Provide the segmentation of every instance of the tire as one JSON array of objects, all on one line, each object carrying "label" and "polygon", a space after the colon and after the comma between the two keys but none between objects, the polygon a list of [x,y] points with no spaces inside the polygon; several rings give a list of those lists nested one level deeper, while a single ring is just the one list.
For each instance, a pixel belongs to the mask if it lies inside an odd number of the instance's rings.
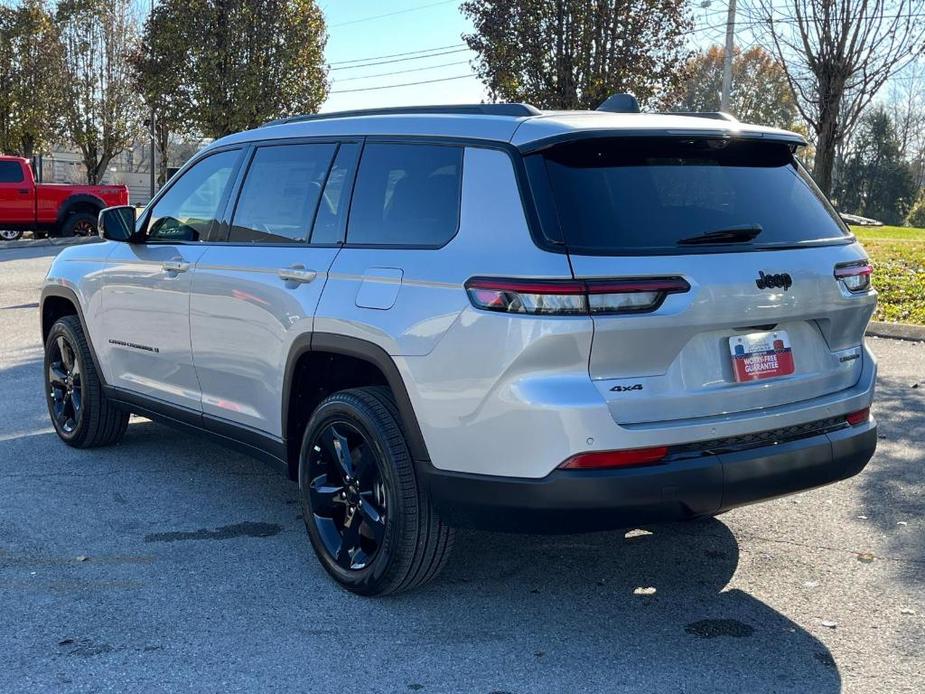
[{"label": "tire", "polygon": [[61,225],[60,236],[64,237],[85,236],[91,236],[96,235],[98,219],[97,216],[89,213],[76,213],[67,217]]},{"label": "tire", "polygon": [[126,431],[129,414],[116,408],[106,398],[78,317],[71,315],[60,318],[52,327],[45,345],[44,376],[46,402],[56,433],[67,444],[76,448],[89,448],[110,445],[120,440]]},{"label": "tire", "polygon": [[24,233],[20,230],[0,230],[0,240],[9,241],[14,241],[20,239]]},{"label": "tire", "polygon": [[[299,463],[299,486],[305,523],[314,551],[331,577],[345,589],[366,596],[382,595],[410,590],[431,581],[445,565],[452,547],[455,532],[438,517],[424,488],[418,483],[399,415],[390,391],[382,386],[339,391],[325,399],[313,413],[304,433]],[[354,470],[353,479],[343,471]],[[348,456],[337,455],[346,449]]]}]

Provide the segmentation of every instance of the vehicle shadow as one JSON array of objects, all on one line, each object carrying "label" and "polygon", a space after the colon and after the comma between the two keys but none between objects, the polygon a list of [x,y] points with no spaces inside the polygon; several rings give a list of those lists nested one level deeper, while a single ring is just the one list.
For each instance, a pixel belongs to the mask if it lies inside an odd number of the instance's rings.
[{"label": "vehicle shadow", "polygon": [[[432,584],[413,592],[383,599],[361,598],[335,587],[312,554],[299,512],[297,487],[260,463],[193,435],[141,420],[132,424],[121,445],[82,452],[62,446],[51,433],[0,441],[0,458],[11,460],[5,493],[12,521],[6,530],[8,551],[73,556],[78,550],[94,557],[85,567],[67,561],[52,577],[87,575],[144,587],[77,600],[51,602],[29,623],[59,622],[54,641],[90,639],[112,649],[99,655],[94,676],[106,679],[117,658],[135,658],[163,682],[189,682],[191,661],[202,675],[228,677],[227,656],[213,641],[228,633],[237,652],[247,653],[248,675],[313,691],[342,691],[359,681],[383,683],[376,691],[471,692],[678,692],[841,691],[841,675],[830,651],[810,633],[742,588],[727,588],[739,565],[740,549],[732,531],[718,519],[651,526],[641,530],[562,536],[533,536],[460,531],[448,565]],[[146,564],[105,565],[102,558],[139,555]],[[28,550],[33,523],[53,542]],[[342,658],[347,643],[356,669],[328,667]],[[19,471],[35,463],[40,458],[43,468],[35,478]],[[165,648],[157,664],[145,655],[148,647]],[[66,671],[78,683],[87,678],[75,664]],[[129,634],[115,626],[122,618],[134,625]],[[44,651],[29,650],[29,658],[48,658]]]},{"label": "vehicle shadow", "polygon": [[925,572],[921,567],[925,566],[925,525],[920,521],[925,515],[925,477],[922,473],[925,455],[925,383],[914,389],[910,382],[882,376],[878,377],[876,401],[873,410],[878,422],[878,450],[871,462],[858,478],[864,503],[865,522],[877,528],[886,540],[889,552],[906,560],[896,569],[901,572],[900,578],[921,590],[925,582]]}]

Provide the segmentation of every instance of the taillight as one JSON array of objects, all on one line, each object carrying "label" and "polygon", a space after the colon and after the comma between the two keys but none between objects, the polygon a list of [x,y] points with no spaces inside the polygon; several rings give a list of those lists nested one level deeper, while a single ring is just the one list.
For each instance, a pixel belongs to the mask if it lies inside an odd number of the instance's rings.
[{"label": "taillight", "polygon": [[850,292],[857,293],[866,291],[870,288],[871,282],[872,266],[867,260],[863,261],[839,264],[835,267],[834,274],[835,278],[841,282]]},{"label": "taillight", "polygon": [[660,306],[668,294],[683,293],[690,290],[689,282],[679,277],[659,278],[590,280],[533,280],[486,278],[472,278],[466,282],[465,287],[473,306],[484,310],[537,315],[590,315],[654,311]]},{"label": "taillight", "polygon": [[845,418],[849,425],[854,426],[868,421],[870,416],[870,408],[868,407],[861,410],[847,414]]},{"label": "taillight", "polygon": [[606,469],[632,467],[657,463],[664,459],[668,453],[668,448],[663,446],[637,449],[609,451],[602,451],[582,453],[571,457],[559,466],[562,469]]}]

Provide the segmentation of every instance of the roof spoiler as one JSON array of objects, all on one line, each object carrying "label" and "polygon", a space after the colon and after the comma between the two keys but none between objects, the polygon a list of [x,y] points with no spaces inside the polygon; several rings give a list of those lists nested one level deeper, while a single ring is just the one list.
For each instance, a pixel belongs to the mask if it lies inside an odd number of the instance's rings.
[{"label": "roof spoiler", "polygon": [[629,93],[615,93],[609,97],[597,107],[597,111],[611,112],[616,113],[639,113],[640,109],[638,101],[634,95]]}]

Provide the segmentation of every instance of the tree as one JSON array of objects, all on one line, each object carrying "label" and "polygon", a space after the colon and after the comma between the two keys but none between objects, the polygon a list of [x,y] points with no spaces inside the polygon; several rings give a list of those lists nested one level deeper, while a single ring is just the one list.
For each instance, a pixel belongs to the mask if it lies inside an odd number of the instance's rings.
[{"label": "tree", "polygon": [[[757,46],[743,52],[737,48],[734,53],[732,69],[731,113],[742,121],[785,128],[792,127],[797,117],[797,111],[784,69],[768,52]],[[687,64],[687,78],[671,102],[674,109],[682,111],[719,111],[725,51],[722,46],[713,46],[692,56]]]},{"label": "tree", "polygon": [[150,119],[152,112],[156,114],[154,125],[154,139],[160,163],[158,178],[159,186],[165,182],[170,161],[170,147],[172,136],[181,133],[188,133],[193,127],[193,112],[191,90],[184,77],[187,67],[188,46],[181,40],[186,32],[186,26],[182,23],[186,18],[185,13],[176,12],[176,3],[166,2],[157,6],[145,24],[140,44],[131,56],[134,83],[146,106],[146,117]]},{"label": "tree", "polygon": [[67,78],[67,106],[65,110],[65,124],[68,137],[80,149],[89,184],[96,184],[101,181],[111,160],[128,146],[139,129],[139,101],[134,91],[129,57],[136,44],[135,22],[131,14],[132,0],[63,0],[58,4],[57,17],[64,41]]},{"label": "tree", "polygon": [[903,71],[902,75],[894,79],[889,92],[888,108],[896,130],[902,155],[912,166],[916,182],[921,187],[925,187],[925,62],[911,65]]},{"label": "tree", "polygon": [[813,176],[824,193],[831,192],[834,161],[838,145],[855,127],[859,118],[886,81],[925,48],[925,16],[920,10],[921,0],[783,0],[783,10],[780,0],[758,0],[759,17],[775,56],[784,66],[800,112],[814,133],[816,149]]},{"label": "tree", "polygon": [[187,125],[206,137],[217,138],[233,132],[258,126],[268,120],[295,114],[316,112],[328,94],[327,69],[323,59],[327,36],[323,14],[313,0],[165,0],[155,12],[145,29],[145,36],[159,36],[143,59],[136,62],[138,83],[149,102],[155,104],[159,120],[175,128]]},{"label": "tree", "polygon": [[460,8],[474,25],[475,32],[462,37],[478,56],[476,70],[494,100],[525,101],[542,108],[565,109],[593,109],[615,92],[633,92],[642,104],[655,105],[664,103],[668,95],[676,91],[683,78],[683,67],[690,54],[686,47],[687,35],[693,28],[686,0],[467,0]]},{"label": "tree", "polygon": [[35,153],[45,149],[60,136],[62,128],[61,112],[63,108],[64,76],[63,47],[58,29],[43,0],[26,0],[16,8],[0,7],[0,122],[0,151],[30,157]]},{"label": "tree", "polygon": [[900,224],[905,218],[918,192],[911,169],[901,154],[899,140],[892,122],[884,108],[879,107],[866,114],[861,122],[854,149],[846,161],[839,181],[837,202],[842,210],[877,219],[889,224]]}]

